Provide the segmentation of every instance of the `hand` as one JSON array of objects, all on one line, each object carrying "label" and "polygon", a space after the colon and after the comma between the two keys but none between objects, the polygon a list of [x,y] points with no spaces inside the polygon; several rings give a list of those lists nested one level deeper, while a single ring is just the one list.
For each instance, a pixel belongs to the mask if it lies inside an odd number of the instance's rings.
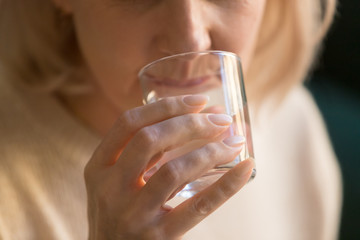
[{"label": "hand", "polygon": [[201,221],[239,190],[248,180],[251,174],[252,164],[249,160],[243,161],[227,173],[215,183],[206,189],[173,209],[165,205],[166,201],[187,183],[199,177],[213,167],[233,160],[242,148],[243,142],[239,142],[237,137],[229,138],[219,142],[213,142],[180,157],[174,159],[166,163],[144,183],[143,174],[152,167],[162,156],[166,152],[194,139],[212,139],[226,131],[231,122],[223,114],[211,114],[199,113],[205,106],[208,98],[197,95],[190,96],[170,97],[157,102],[130,110],[122,114],[111,130],[96,150],[87,165],[84,172],[88,197],[89,239],[177,239]]}]

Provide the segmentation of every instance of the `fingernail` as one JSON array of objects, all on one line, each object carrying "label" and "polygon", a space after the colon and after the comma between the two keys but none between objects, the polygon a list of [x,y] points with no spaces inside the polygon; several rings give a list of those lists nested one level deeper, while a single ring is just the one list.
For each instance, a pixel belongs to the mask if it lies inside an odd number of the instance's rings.
[{"label": "fingernail", "polygon": [[183,100],[184,103],[190,106],[199,106],[204,105],[209,101],[209,97],[204,95],[189,95],[184,97]]},{"label": "fingernail", "polygon": [[232,119],[229,115],[225,114],[209,114],[208,117],[209,120],[213,123],[220,126],[227,126],[231,124],[232,123]]},{"label": "fingernail", "polygon": [[244,145],[245,141],[245,137],[241,136],[232,136],[230,137],[229,137],[223,140],[223,142],[227,145],[231,147],[242,147]]}]

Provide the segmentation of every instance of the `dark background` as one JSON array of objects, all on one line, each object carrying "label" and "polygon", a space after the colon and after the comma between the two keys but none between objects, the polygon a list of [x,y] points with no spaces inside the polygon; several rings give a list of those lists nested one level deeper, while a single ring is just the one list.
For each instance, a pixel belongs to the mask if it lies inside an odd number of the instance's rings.
[{"label": "dark background", "polygon": [[310,80],[305,83],[312,93],[323,115],[342,171],[344,195],[339,239],[344,240],[360,240],[360,73],[360,0],[339,0],[338,12],[333,26],[325,42],[324,48],[313,73]]}]

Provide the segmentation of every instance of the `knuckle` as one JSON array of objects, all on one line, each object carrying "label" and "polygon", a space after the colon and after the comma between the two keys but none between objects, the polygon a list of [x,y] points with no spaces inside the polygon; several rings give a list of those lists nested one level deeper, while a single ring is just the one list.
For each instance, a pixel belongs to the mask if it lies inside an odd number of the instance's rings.
[{"label": "knuckle", "polygon": [[123,113],[122,114],[119,119],[119,121],[120,125],[124,127],[126,129],[133,129],[135,125],[139,118],[138,113],[135,109],[130,109],[132,110],[128,110]]},{"label": "knuckle", "polygon": [[209,143],[198,150],[193,152],[191,158],[191,162],[199,166],[201,165],[206,166],[213,166],[217,164],[219,162],[221,162],[224,157],[224,155],[219,147],[219,144],[215,143]]},{"label": "knuckle", "polygon": [[203,197],[199,197],[195,199],[192,205],[192,210],[195,215],[202,216],[206,216],[212,212],[213,208],[214,207],[212,202],[209,198]]},{"label": "knuckle", "polygon": [[83,170],[83,178],[85,181],[86,187],[89,188],[93,189],[96,184],[97,180],[98,182],[98,177],[97,166],[93,163],[90,160],[85,166]]},{"label": "knuckle", "polygon": [[90,163],[86,164],[85,168],[84,169],[83,175],[86,183],[89,182],[92,177],[91,168],[89,164]]},{"label": "knuckle", "polygon": [[181,172],[183,167],[181,163],[178,161],[173,160],[163,165],[162,176],[165,182],[169,183],[169,184],[173,183],[177,183],[181,178]]},{"label": "knuckle", "polygon": [[191,162],[193,167],[199,167],[204,168],[202,167],[208,165],[210,161],[209,160],[208,154],[204,148],[197,150],[192,153],[188,162]]},{"label": "knuckle", "polygon": [[221,149],[219,148],[219,144],[215,143],[210,143],[206,145],[205,144],[203,151],[204,149],[204,153],[205,151],[207,157],[214,159],[218,158],[222,155],[221,153]]},{"label": "knuckle", "polygon": [[204,128],[204,124],[202,120],[201,119],[198,114],[189,114],[185,116],[185,122],[188,127],[189,125],[189,127],[193,132],[197,133],[201,132]]},{"label": "knuckle", "polygon": [[176,115],[177,109],[175,102],[173,98],[165,98],[160,100],[161,106],[161,110],[168,115],[172,116],[175,115]]},{"label": "knuckle", "polygon": [[218,149],[218,144],[214,143],[211,143],[207,144],[201,148],[193,152],[192,153],[190,157],[191,158],[189,162],[191,162],[193,166],[198,166],[196,167],[205,166],[209,166],[214,164],[221,156],[219,148]]},{"label": "knuckle", "polygon": [[141,147],[150,148],[153,146],[158,142],[159,138],[159,134],[155,127],[151,126],[147,126],[149,127],[145,127],[142,129],[137,133],[136,140],[143,146]]},{"label": "knuckle", "polygon": [[228,198],[235,194],[238,190],[238,186],[232,182],[230,181],[228,181],[218,186],[217,190],[217,194],[222,198]]}]

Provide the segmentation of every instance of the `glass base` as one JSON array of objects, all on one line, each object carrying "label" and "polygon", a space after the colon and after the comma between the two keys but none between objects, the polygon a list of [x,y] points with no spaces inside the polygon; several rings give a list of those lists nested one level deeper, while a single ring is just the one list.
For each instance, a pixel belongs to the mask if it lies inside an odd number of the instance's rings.
[{"label": "glass base", "polygon": [[[198,179],[188,184],[179,192],[178,192],[176,196],[184,198],[189,198],[193,196],[215,182],[224,174],[229,170],[232,168],[224,167],[226,168],[218,168],[210,171],[206,174]],[[249,182],[256,176],[256,169],[254,168],[250,177]]]}]

